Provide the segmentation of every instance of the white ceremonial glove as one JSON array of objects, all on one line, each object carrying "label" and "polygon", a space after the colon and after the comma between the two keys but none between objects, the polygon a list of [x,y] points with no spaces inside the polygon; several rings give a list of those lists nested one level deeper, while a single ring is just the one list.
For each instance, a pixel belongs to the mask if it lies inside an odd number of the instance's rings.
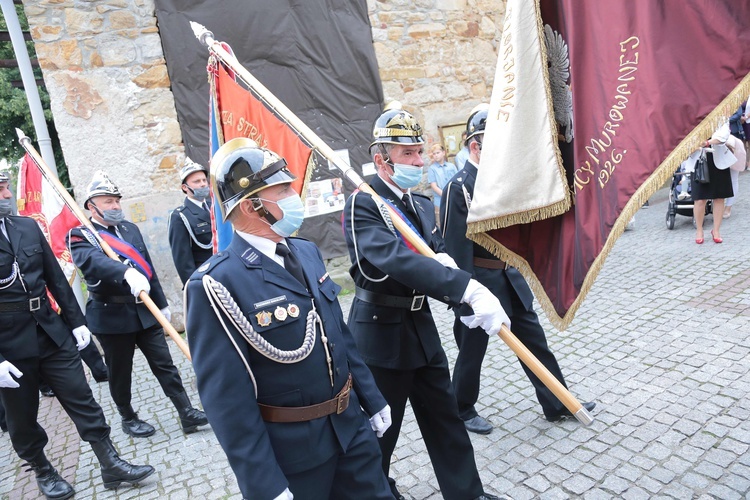
[{"label": "white ceremonial glove", "polygon": [[87,326],[83,325],[72,330],[73,335],[76,339],[77,345],[78,350],[80,351],[88,346],[90,342],[91,338],[91,333]]},{"label": "white ceremonial glove", "polygon": [[11,377],[11,374],[18,378],[22,377],[23,373],[14,366],[13,364],[8,361],[0,362],[0,387],[5,388],[18,388],[19,386],[18,382]]},{"label": "white ceremonial glove", "polygon": [[462,300],[462,302],[467,303],[472,307],[475,315],[467,316],[463,316],[459,319],[470,328],[475,328],[480,327],[489,335],[494,335],[499,332],[503,324],[510,328],[510,320],[501,305],[499,301],[487,288],[472,278],[468,284]]},{"label": "white ceremonial glove", "polygon": [[135,269],[134,268],[130,268],[124,272],[124,280],[127,282],[131,289],[131,293],[137,298],[142,290],[148,294],[150,291],[150,284],[148,278]]},{"label": "white ceremonial glove", "polygon": [[375,431],[378,438],[381,438],[391,425],[392,423],[390,406],[386,405],[384,408],[375,414],[370,418],[370,423],[373,431]]},{"label": "white ceremonial glove", "polygon": [[446,267],[454,269],[459,269],[456,263],[452,257],[446,253],[437,253],[434,258],[441,264]]},{"label": "white ceremonial glove", "polygon": [[294,497],[289,488],[286,488],[281,494],[274,498],[274,500],[293,500]]},{"label": "white ceremonial glove", "polygon": [[167,321],[171,323],[171,312],[168,306],[164,308],[159,311],[164,315],[167,320]]}]

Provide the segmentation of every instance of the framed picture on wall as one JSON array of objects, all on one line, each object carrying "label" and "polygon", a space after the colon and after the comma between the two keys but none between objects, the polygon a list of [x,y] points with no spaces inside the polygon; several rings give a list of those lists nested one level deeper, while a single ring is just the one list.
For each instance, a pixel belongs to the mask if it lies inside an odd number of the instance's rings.
[{"label": "framed picture on wall", "polygon": [[462,134],[465,130],[465,124],[454,124],[450,125],[438,126],[439,133],[441,140],[441,142],[445,147],[448,160],[452,160],[462,147],[461,138]]}]

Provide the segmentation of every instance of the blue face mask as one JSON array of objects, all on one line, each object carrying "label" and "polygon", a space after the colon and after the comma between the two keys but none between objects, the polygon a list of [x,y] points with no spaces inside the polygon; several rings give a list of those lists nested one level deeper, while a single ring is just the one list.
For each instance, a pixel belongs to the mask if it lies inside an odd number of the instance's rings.
[{"label": "blue face mask", "polygon": [[13,208],[12,203],[12,199],[0,199],[0,217],[4,217],[12,215]]},{"label": "blue face mask", "polygon": [[285,238],[290,236],[301,227],[304,217],[304,206],[299,195],[295,194],[286,198],[276,201],[277,204],[282,211],[283,217],[271,225],[271,229],[280,236]]},{"label": "blue face mask", "polygon": [[395,173],[391,175],[391,179],[402,189],[410,189],[418,185],[422,178],[423,172],[423,168],[410,165],[396,163],[392,165]]}]

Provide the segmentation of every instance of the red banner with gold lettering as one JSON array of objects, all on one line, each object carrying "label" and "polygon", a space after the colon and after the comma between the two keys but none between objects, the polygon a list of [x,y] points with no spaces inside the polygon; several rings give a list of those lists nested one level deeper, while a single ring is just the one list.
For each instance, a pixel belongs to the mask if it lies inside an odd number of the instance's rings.
[{"label": "red banner with gold lettering", "polygon": [[271,112],[246,89],[239,85],[223,66],[219,63],[216,94],[224,142],[237,137],[249,138],[257,142],[259,146],[269,149],[284,157],[290,170],[298,178],[292,185],[294,190],[303,197],[303,187],[312,170],[307,168],[311,158],[311,149],[305,145],[286,123],[279,119]]},{"label": "red banner with gold lettering", "polygon": [[750,93],[750,3],[724,0],[509,0],[498,52],[499,56],[476,187],[468,220],[470,237],[522,270],[549,318],[560,329],[566,328],[593,283],[615,241],[644,202],[671,177],[682,161],[744,102]]}]

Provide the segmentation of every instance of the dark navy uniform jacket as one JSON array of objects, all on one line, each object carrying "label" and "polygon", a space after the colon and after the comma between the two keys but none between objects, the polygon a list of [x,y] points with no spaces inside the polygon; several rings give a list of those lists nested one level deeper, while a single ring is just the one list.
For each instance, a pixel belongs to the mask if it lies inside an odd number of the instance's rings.
[{"label": "dark navy uniform jacket", "polygon": [[[31,298],[46,297],[40,303],[40,307],[37,311],[9,312],[0,312],[0,361],[30,358],[38,355],[37,324],[41,326],[59,347],[71,333],[72,329],[86,324],[84,317],[68,282],[38,224],[31,218],[20,216],[7,216],[5,225],[11,244],[0,234],[0,280],[11,276],[14,254],[20,268],[20,274],[10,286],[0,289],[0,302],[29,302]],[[49,289],[61,310],[60,316],[51,307],[46,295],[45,286]]]},{"label": "dark navy uniform jacket", "polygon": [[[104,296],[133,297],[129,286],[124,279],[124,273],[130,266],[121,260],[117,261],[109,257],[100,249],[90,243],[83,235],[82,227],[71,229],[68,235],[67,242],[75,264],[83,274],[89,291]],[[139,302],[119,303],[108,301],[95,300],[90,296],[86,305],[86,316],[90,330],[95,334],[134,333],[154,326],[159,323],[145,305]],[[151,259],[142,236],[137,226],[129,221],[124,221],[116,226],[122,239],[137,249],[153,267]],[[168,303],[154,268],[150,285],[151,289],[149,295],[159,310],[167,307]],[[94,222],[94,228],[104,231],[104,227]]]},{"label": "dark navy uniform jacket", "polygon": [[[464,191],[465,187],[471,201],[476,180],[477,168],[468,160],[463,167],[449,182],[444,191],[444,195],[441,201],[440,215],[447,253],[452,257],[460,268],[471,273],[474,278],[489,289],[500,301],[505,311],[512,316],[511,294],[516,293],[527,311],[533,306],[533,295],[525,279],[516,268],[500,269],[474,268],[473,257],[496,260],[496,256],[480,245],[466,237],[468,208]],[[461,315],[470,314],[471,309],[466,305],[456,311]]]},{"label": "dark navy uniform jacket", "polygon": [[[337,297],[340,287],[330,279],[316,245],[303,239],[291,238],[286,240],[299,259],[310,288],[309,292],[277,262],[267,257],[236,234],[229,247],[211,258],[191,277],[186,286],[186,325],[200,397],[206,414],[235,474],[244,498],[273,498],[289,486],[284,475],[304,471],[320,465],[346,448],[365,418],[360,405],[369,416],[383,409],[386,403],[376,386],[371,373],[359,355],[350,332],[344,321]],[[247,360],[257,383],[257,399],[252,381],[237,351],[209,303],[202,281],[203,275],[208,275],[226,287],[253,329],[274,346],[283,350],[294,350],[302,345],[305,333],[306,319],[313,300],[324,325],[332,358],[333,387],[330,383],[328,365],[319,330],[312,351],[306,359],[285,365],[269,359],[252,348],[226,317],[222,316],[236,345]],[[262,421],[257,402],[274,406],[302,407],[320,403],[332,399],[346,385],[349,372],[353,378],[353,389],[347,411],[305,422],[275,423]],[[304,492],[294,492],[296,496],[305,497]],[[277,309],[285,310],[286,314],[278,314]]]},{"label": "dark navy uniform jacket", "polygon": [[192,233],[200,244],[209,245],[212,240],[210,213],[205,209],[195,204],[186,197],[183,204],[170,213],[168,229],[169,242],[175,267],[182,282],[186,283],[192,273],[201,265],[212,256],[213,252],[211,248],[205,249],[200,247],[193,241],[181,216],[182,215],[187,219]]},{"label": "dark navy uniform jacket", "polygon": [[[428,295],[453,307],[458,306],[470,278],[468,273],[459,269],[450,269],[431,258],[423,256],[409,249],[400,238],[390,231],[370,195],[360,192],[348,199],[344,212],[344,230],[352,265],[349,271],[357,286],[375,293],[395,296]],[[362,356],[368,364],[384,368],[407,370],[422,366],[442,349],[439,336],[427,300],[419,311],[375,305],[355,298],[350,311],[349,323]],[[435,224],[434,205],[427,197],[413,194],[412,198],[418,211],[421,225],[417,228],[428,245],[437,253],[446,251],[442,237]],[[407,207],[377,175],[371,182],[372,189],[383,198],[388,200],[404,214]],[[384,281],[375,282],[366,279],[363,273],[377,280],[389,275]],[[352,236],[352,228],[356,234],[356,253]],[[352,223],[352,203],[354,207],[354,223]]]}]

